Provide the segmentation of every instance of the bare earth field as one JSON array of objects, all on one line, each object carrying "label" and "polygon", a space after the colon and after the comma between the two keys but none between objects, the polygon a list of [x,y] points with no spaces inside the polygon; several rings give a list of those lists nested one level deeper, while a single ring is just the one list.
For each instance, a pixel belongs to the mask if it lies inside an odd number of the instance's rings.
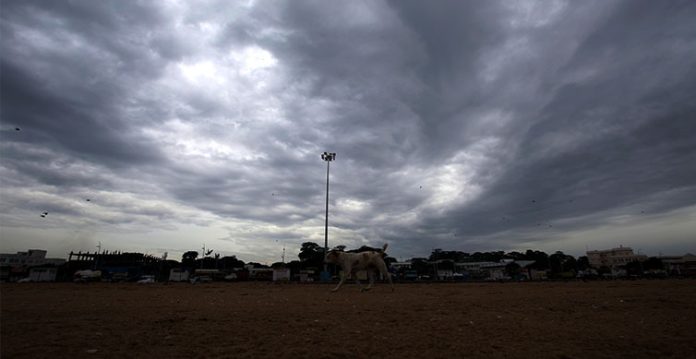
[{"label": "bare earth field", "polygon": [[156,357],[301,358],[460,358],[464,357],[551,358],[696,358],[696,280],[648,280],[554,283],[494,283],[398,284],[394,293],[385,284],[378,284],[372,292],[360,293],[356,285],[347,285],[337,293],[328,293],[331,286],[319,284],[274,284],[265,282],[192,284],[109,284],[105,283],[1,284],[1,358],[152,358]]}]

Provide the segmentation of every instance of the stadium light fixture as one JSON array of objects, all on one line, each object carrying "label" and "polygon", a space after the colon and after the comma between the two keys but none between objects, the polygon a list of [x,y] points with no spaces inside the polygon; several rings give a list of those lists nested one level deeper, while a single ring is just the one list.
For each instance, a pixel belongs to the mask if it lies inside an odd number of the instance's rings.
[{"label": "stadium light fixture", "polygon": [[[324,152],[321,155],[322,160],[326,161],[327,165],[326,191],[326,199],[325,222],[325,235],[324,256],[328,251],[328,216],[329,194],[329,170],[331,161],[335,160],[336,153]],[[328,264],[324,263],[324,276],[327,271],[327,265]]]}]

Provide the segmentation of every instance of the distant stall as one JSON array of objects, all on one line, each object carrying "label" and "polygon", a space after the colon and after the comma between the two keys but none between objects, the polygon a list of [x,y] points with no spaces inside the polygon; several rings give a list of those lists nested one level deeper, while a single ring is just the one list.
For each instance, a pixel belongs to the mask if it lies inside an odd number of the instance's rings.
[{"label": "distant stall", "polygon": [[290,269],[288,268],[277,268],[273,270],[273,275],[272,279],[274,282],[279,281],[289,281],[290,279]]},{"label": "distant stall", "polygon": [[57,272],[58,271],[56,267],[34,267],[29,270],[29,280],[33,282],[56,282]]},{"label": "distant stall", "polygon": [[176,282],[184,282],[189,281],[189,277],[190,277],[189,271],[182,268],[172,268],[170,271],[169,277],[169,281]]}]

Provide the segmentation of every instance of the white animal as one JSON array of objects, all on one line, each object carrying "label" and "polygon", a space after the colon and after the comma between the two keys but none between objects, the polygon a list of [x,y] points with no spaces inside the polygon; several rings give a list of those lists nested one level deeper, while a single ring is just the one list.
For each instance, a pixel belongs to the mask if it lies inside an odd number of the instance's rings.
[{"label": "white animal", "polygon": [[[386,243],[380,251],[370,251],[355,253],[348,253],[337,250],[332,250],[328,252],[325,258],[325,262],[339,265],[343,270],[339,284],[331,291],[335,292],[341,287],[349,275],[354,275],[357,284],[361,287],[361,291],[366,291],[371,289],[374,284],[374,270],[379,271],[383,276],[387,278],[391,286],[393,292],[394,288],[391,276],[384,261],[385,251],[388,245]],[[367,270],[369,278],[369,285],[363,288],[355,273],[361,270]]]}]

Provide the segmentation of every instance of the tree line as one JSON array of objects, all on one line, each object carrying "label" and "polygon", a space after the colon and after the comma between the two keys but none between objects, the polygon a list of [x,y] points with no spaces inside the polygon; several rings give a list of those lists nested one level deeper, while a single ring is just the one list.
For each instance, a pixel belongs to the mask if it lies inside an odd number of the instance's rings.
[{"label": "tree line", "polygon": [[[127,267],[136,268],[137,274],[155,274],[160,278],[167,278],[171,268],[183,268],[192,272],[197,269],[215,269],[225,272],[243,270],[250,265],[254,268],[289,268],[294,275],[304,270],[318,272],[324,269],[324,248],[313,242],[303,242],[300,247],[296,259],[286,263],[278,262],[268,265],[255,262],[245,262],[233,255],[223,257],[211,251],[203,252],[201,256],[198,251],[188,251],[183,254],[180,261],[148,256],[138,253],[125,253],[96,255],[96,261],[72,261],[66,263],[65,273],[66,279],[76,269],[103,267]],[[517,261],[534,261],[524,269],[544,271],[552,278],[570,278],[581,272],[593,273],[600,276],[611,272],[611,267],[591,268],[588,258],[584,255],[577,258],[559,251],[549,254],[540,250],[510,251],[469,252],[435,249],[426,257],[410,258],[410,271],[414,271],[419,275],[437,275],[436,270],[455,270],[455,263],[478,262],[499,262],[506,259]],[[622,268],[630,275],[641,275],[645,272],[664,269],[662,261],[658,258],[652,257],[646,261],[628,263]],[[521,270],[518,265],[513,262],[505,269],[512,277]],[[381,249],[367,246],[361,247],[347,252],[378,251]],[[397,261],[394,257],[386,256],[385,261],[389,265]],[[337,273],[338,268],[330,264],[328,268],[330,272]],[[346,246],[338,246],[333,249],[346,250]]]}]

